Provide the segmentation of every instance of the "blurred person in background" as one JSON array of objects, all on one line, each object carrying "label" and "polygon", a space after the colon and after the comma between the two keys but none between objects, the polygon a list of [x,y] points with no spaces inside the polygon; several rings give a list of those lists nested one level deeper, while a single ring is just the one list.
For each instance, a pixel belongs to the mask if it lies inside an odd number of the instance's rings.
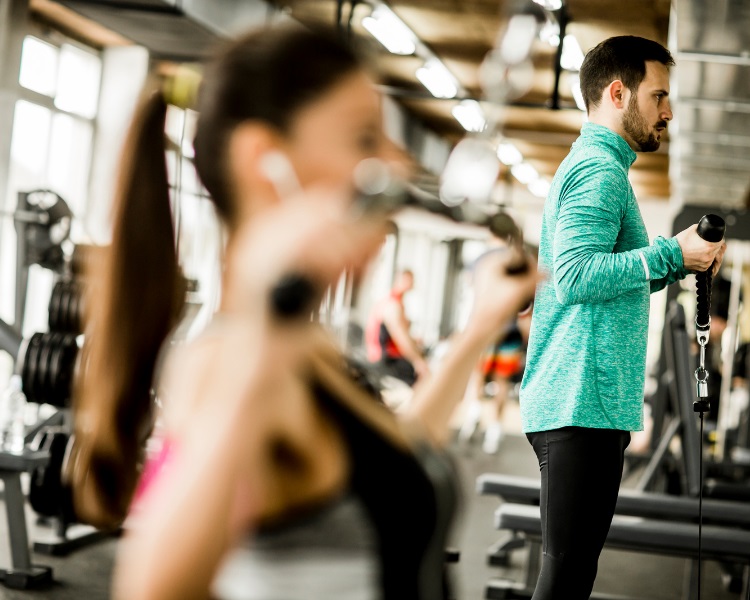
[{"label": "blurred person in background", "polygon": [[[186,84],[177,77],[147,86],[123,152],[110,251],[99,275],[103,285],[93,304],[87,341],[88,367],[78,387],[75,417],[76,447],[69,463],[76,508],[83,521],[115,528],[129,515],[114,570],[113,597],[130,600],[207,598],[364,600],[390,598],[433,599],[444,597],[443,550],[456,499],[456,479],[444,452],[449,420],[480,354],[532,296],[538,280],[534,266],[521,275],[507,276],[502,255],[484,262],[475,280],[476,298],[470,318],[437,372],[420,385],[407,414],[397,416],[358,387],[346,370],[344,357],[323,328],[297,313],[280,310],[281,282],[304,281],[314,304],[345,268],[361,272],[387,232],[385,217],[353,218],[353,171],[364,158],[388,160],[395,155],[383,132],[381,104],[371,76],[354,54],[326,33],[289,25],[252,32],[227,43],[205,68],[197,105],[199,115],[194,143],[196,169],[228,231],[220,311],[206,331],[194,340],[165,354],[163,369],[159,353],[182,308],[164,152],[164,124],[167,102],[180,103]],[[144,469],[143,448],[154,422],[153,386],[163,400],[164,445]]]},{"label": "blurred person in background", "polygon": [[376,303],[369,315],[365,331],[365,340],[368,360],[379,368],[383,373],[397,378],[412,386],[420,379],[427,377],[431,371],[418,342],[412,336],[410,330],[411,323],[407,317],[403,301],[404,297],[414,286],[414,276],[411,270],[405,269],[397,273],[392,287],[387,296]]},{"label": "blurred person in background", "polygon": [[[528,341],[533,303],[529,303],[516,317],[491,345],[484,351],[474,370],[465,394],[462,423],[458,435],[459,440],[466,441],[471,439],[483,419],[483,401],[489,399],[491,403],[489,418],[485,418],[482,448],[486,454],[496,454],[504,435],[503,420],[508,398],[516,393],[515,388],[522,378],[526,347]],[[494,253],[506,253],[522,245],[524,253],[535,257],[538,251],[536,247],[522,243],[522,233],[510,216],[501,210],[489,221],[489,230],[492,235],[488,242],[489,249],[476,260],[473,271],[483,258]]]}]

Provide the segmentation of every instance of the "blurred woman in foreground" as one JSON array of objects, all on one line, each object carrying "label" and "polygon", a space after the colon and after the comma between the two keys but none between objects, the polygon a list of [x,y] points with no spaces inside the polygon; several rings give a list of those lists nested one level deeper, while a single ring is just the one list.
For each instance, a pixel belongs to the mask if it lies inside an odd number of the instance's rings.
[{"label": "blurred woman in foreground", "polygon": [[[281,318],[270,299],[285,274],[301,274],[321,293],[346,268],[362,270],[378,249],[385,231],[385,217],[354,217],[352,175],[361,160],[394,156],[382,130],[380,99],[371,78],[352,53],[324,34],[288,26],[250,33],[229,43],[206,68],[199,95],[194,164],[229,232],[220,311],[203,336],[170,354],[157,386],[164,391],[166,435],[163,468],[138,499],[137,516],[122,542],[115,570],[114,597],[123,599],[218,598],[432,599],[442,597],[444,545],[456,495],[452,470],[439,449],[448,437],[449,420],[481,351],[532,297],[537,280],[535,269],[512,277],[504,275],[503,256],[487,262],[478,283],[472,317],[438,372],[420,388],[403,422],[361,390],[347,374],[343,358],[320,327],[303,318]],[[102,274],[104,286],[92,316],[90,363],[77,405],[77,452],[71,467],[77,508],[83,519],[104,526],[118,525],[128,513],[141,469],[143,444],[153,425],[152,388],[158,353],[181,308],[164,154],[165,97],[159,87],[149,90],[133,122],[122,164],[111,252]]]}]

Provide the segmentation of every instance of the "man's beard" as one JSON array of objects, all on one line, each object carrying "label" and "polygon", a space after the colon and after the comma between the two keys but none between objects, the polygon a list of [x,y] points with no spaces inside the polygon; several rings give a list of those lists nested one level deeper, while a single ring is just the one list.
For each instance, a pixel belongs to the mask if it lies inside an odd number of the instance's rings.
[{"label": "man's beard", "polygon": [[[623,126],[624,130],[631,138],[639,151],[644,152],[652,152],[658,150],[660,145],[660,141],[651,129],[639,110],[636,94],[633,94],[623,118]],[[665,121],[660,121],[654,126],[666,128],[667,124]]]}]

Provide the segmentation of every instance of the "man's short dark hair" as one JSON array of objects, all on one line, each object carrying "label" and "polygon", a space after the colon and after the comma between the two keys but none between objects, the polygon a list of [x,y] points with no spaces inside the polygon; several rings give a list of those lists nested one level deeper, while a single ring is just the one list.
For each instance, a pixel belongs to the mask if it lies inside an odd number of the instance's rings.
[{"label": "man's short dark hair", "polygon": [[646,61],[656,61],[668,67],[675,64],[673,57],[667,49],[657,42],[636,36],[619,36],[606,39],[588,52],[580,69],[580,87],[587,110],[598,107],[603,90],[614,80],[619,79],[632,92],[636,92],[646,73]]}]

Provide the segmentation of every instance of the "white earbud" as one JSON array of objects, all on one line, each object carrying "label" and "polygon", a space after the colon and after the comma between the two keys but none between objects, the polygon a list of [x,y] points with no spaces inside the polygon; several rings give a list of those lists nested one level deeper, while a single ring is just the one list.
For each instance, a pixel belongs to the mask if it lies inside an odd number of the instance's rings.
[{"label": "white earbud", "polygon": [[267,152],[260,157],[258,165],[260,170],[273,186],[281,199],[285,200],[292,195],[301,191],[301,186],[293,166],[287,156],[282,152],[278,150],[273,150]]}]

